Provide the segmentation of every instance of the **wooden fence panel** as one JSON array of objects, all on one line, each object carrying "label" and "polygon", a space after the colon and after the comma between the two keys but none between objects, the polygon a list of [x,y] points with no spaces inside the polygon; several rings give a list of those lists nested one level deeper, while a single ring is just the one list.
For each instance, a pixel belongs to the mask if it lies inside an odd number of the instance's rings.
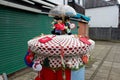
[{"label": "wooden fence panel", "polygon": [[91,39],[102,40],[120,40],[120,29],[116,28],[108,27],[110,28],[102,28],[98,27],[100,28],[90,28],[89,31],[89,35]]},{"label": "wooden fence panel", "polygon": [[112,33],[111,36],[112,40],[120,40],[120,29],[114,28],[113,28],[111,32]]}]

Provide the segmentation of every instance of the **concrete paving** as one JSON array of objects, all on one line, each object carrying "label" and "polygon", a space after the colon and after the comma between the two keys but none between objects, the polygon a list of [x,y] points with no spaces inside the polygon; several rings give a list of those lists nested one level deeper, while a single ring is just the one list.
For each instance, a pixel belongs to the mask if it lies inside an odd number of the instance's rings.
[{"label": "concrete paving", "polygon": [[[120,43],[110,42],[100,41],[96,41],[96,44],[94,50],[90,53],[91,55],[90,61],[88,65],[86,65],[85,80],[120,80]],[[20,72],[9,77],[9,80],[34,80],[34,79],[37,74],[37,72],[35,72],[31,69],[28,68],[27,70],[24,70]]]},{"label": "concrete paving", "polygon": [[106,42],[98,42],[97,40],[96,45],[93,51],[91,52],[91,56],[94,62],[95,63],[90,64],[93,66],[86,68],[86,80],[120,80],[120,43]]}]

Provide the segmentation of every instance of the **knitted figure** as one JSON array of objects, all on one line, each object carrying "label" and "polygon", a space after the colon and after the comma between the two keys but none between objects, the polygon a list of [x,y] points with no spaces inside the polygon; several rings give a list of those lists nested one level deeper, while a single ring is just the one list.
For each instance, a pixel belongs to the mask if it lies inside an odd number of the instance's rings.
[{"label": "knitted figure", "polygon": [[67,34],[69,35],[73,34],[71,32],[70,23],[71,25],[69,17],[65,17],[65,25]]},{"label": "knitted figure", "polygon": [[73,23],[71,23],[70,19],[71,18],[66,16],[65,19],[65,25],[66,33],[69,35],[73,34],[71,32],[71,30],[75,28],[75,24]]},{"label": "knitted figure", "polygon": [[[55,16],[54,18],[53,29],[52,34],[46,35],[42,35],[34,38],[28,41],[28,47],[29,49],[25,57],[25,63],[29,66],[33,68],[34,70],[38,72],[38,76],[36,76],[35,80],[85,80],[85,67],[84,65],[88,63],[89,57],[89,53],[93,48],[95,44],[95,42],[94,41],[89,39],[90,38],[82,37],[80,36],[82,35],[73,35],[71,32],[71,31],[75,26],[75,24],[71,23],[69,17],[62,16],[62,17]],[[67,35],[61,35],[63,34],[69,34]],[[51,35],[54,34],[56,35]]]},{"label": "knitted figure", "polygon": [[65,26],[64,22],[63,22],[61,17],[56,17],[58,16],[54,17],[55,21],[54,25],[53,26],[54,30],[53,28],[52,34],[61,35],[64,30],[65,30]]}]

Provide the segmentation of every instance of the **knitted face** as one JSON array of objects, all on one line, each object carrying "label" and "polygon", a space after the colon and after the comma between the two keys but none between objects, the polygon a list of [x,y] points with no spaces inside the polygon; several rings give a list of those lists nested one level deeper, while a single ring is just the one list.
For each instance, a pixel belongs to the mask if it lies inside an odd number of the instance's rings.
[{"label": "knitted face", "polygon": [[39,60],[35,60],[37,61],[34,61],[34,63],[32,67],[35,71],[41,71],[42,69],[42,65],[41,65]]},{"label": "knitted face", "polygon": [[61,20],[57,20],[58,23],[62,23],[64,21]]}]

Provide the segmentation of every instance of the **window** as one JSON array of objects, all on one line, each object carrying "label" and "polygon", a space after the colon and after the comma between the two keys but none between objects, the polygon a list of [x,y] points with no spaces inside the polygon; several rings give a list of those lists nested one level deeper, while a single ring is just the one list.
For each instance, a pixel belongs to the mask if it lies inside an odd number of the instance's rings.
[{"label": "window", "polygon": [[85,0],[75,0],[75,2],[82,6],[83,6]]},{"label": "window", "polygon": [[72,2],[74,0],[68,0],[68,2]]},{"label": "window", "polygon": [[85,2],[85,0],[68,0],[68,2],[72,2],[75,1],[75,3],[80,4],[78,5],[84,6]]}]

